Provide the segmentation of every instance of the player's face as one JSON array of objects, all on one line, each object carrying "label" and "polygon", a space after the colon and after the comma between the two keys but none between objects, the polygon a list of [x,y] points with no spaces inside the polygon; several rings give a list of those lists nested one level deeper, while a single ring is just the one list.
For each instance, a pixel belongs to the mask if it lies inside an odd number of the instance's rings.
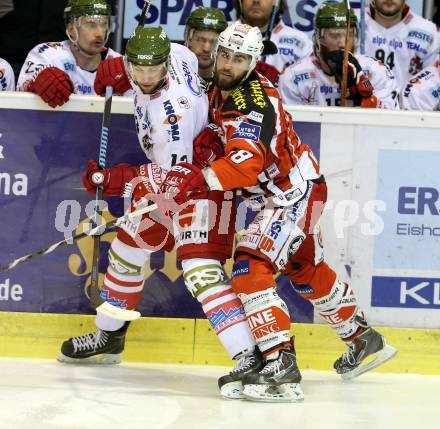
[{"label": "player's face", "polygon": [[401,12],[402,9],[405,2],[405,0],[375,0],[375,7],[378,12],[384,16],[391,17],[395,16],[396,15]]},{"label": "player's face", "polygon": [[77,27],[78,31],[78,42],[81,48],[87,53],[91,55],[95,55],[101,53],[104,49],[109,29],[109,21],[107,16],[85,16],[79,18]]},{"label": "player's face", "polygon": [[130,66],[129,69],[133,79],[138,85],[145,94],[152,94],[162,85],[167,74],[167,70],[166,63],[158,64],[160,65],[148,66],[138,65],[129,63]]},{"label": "player's face", "polygon": [[[322,35],[320,39],[320,45],[326,48],[329,52],[337,50],[345,49],[346,28],[330,28],[324,30]],[[353,28],[350,35],[350,51],[352,51],[355,39],[355,32]]]},{"label": "player's face", "polygon": [[220,47],[217,54],[215,76],[216,83],[221,90],[230,90],[238,86],[245,75],[248,71],[251,60],[251,56],[240,53],[234,53],[232,50]]},{"label": "player's face", "polygon": [[218,33],[214,31],[208,30],[194,30],[191,35],[191,37],[188,41],[188,48],[197,56],[200,70],[211,67],[214,63],[214,49],[217,42],[218,37]]},{"label": "player's face", "polygon": [[249,25],[254,26],[262,27],[268,24],[270,17],[272,9],[273,0],[242,0],[242,5],[241,9],[246,21]]}]

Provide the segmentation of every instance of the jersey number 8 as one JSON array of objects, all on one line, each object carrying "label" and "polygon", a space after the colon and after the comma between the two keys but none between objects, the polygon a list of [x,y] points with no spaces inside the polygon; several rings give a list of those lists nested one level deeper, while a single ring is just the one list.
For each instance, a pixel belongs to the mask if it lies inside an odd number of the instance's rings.
[{"label": "jersey number 8", "polygon": [[231,155],[230,158],[234,163],[239,164],[253,157],[253,155],[251,152],[244,150],[239,150]]}]

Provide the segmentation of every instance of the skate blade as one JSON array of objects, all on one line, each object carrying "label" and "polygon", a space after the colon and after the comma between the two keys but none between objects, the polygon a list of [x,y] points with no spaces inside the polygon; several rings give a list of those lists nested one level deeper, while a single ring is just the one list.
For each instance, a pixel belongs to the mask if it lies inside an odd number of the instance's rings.
[{"label": "skate blade", "polygon": [[121,354],[103,354],[90,357],[82,359],[68,357],[61,353],[57,358],[57,361],[61,363],[77,364],[82,365],[110,365],[117,364],[121,363]]},{"label": "skate blade", "polygon": [[247,400],[262,402],[300,402],[304,400],[304,395],[299,383],[286,383],[279,386],[272,386],[253,384],[247,384],[244,386],[243,393]]},{"label": "skate blade", "polygon": [[220,392],[221,396],[227,399],[244,399],[245,397],[243,394],[243,386],[240,380],[235,382],[227,383],[220,388]]},{"label": "skate blade", "polygon": [[362,374],[367,372],[383,364],[393,358],[397,353],[397,349],[391,346],[386,344],[384,348],[374,354],[374,360],[371,361],[363,365],[362,364],[356,368],[351,371],[341,374],[341,378],[344,380],[350,380],[361,375]]}]

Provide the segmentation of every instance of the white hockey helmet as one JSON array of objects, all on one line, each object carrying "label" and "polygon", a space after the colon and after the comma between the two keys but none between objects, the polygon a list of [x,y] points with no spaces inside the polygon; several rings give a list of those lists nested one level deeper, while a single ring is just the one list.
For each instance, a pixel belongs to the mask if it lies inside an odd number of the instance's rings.
[{"label": "white hockey helmet", "polygon": [[253,27],[238,21],[233,23],[222,32],[220,33],[217,44],[216,51],[216,57],[219,46],[231,50],[235,53],[241,53],[249,55],[251,58],[251,62],[249,66],[249,70],[243,80],[244,80],[248,77],[255,67],[257,62],[263,51],[263,40],[261,32],[258,27]]}]

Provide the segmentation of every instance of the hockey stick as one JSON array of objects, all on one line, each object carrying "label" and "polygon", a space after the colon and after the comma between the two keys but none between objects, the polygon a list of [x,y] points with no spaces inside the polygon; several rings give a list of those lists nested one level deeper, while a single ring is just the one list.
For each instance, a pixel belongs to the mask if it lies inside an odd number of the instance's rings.
[{"label": "hockey stick", "polygon": [[22,263],[39,256],[46,255],[73,242],[95,234],[103,229],[108,229],[117,226],[126,221],[154,210],[157,208],[157,204],[152,204],[115,219],[109,222],[95,227],[85,232],[83,232],[72,237],[58,242],[36,252],[19,258],[8,264],[0,266],[0,273],[7,271]]},{"label": "hockey stick", "polygon": [[351,23],[350,8],[350,4],[349,0],[345,0],[346,13],[346,17],[347,27],[345,39],[344,59],[343,68],[342,84],[341,93],[341,106],[346,108],[347,98],[347,90],[348,68],[349,53],[350,39]]},{"label": "hockey stick", "polygon": [[[89,300],[91,305],[96,309],[105,302],[100,296],[99,281],[100,242],[100,234],[95,234],[93,240],[93,246],[92,265],[90,291],[90,295]],[[105,169],[106,165],[108,138],[108,130],[110,123],[112,98],[113,91],[111,86],[106,87],[105,100],[105,104],[102,122],[99,152],[99,158],[98,162],[100,169]],[[96,202],[92,223],[94,227],[98,227],[98,219],[101,214],[99,203],[103,195],[103,186],[97,187],[95,200]]]},{"label": "hockey stick", "polygon": [[151,3],[149,0],[145,0],[143,8],[141,14],[139,22],[139,26],[142,27],[144,27],[146,19],[147,16],[151,5]]},{"label": "hockey stick", "polygon": [[278,49],[276,45],[270,40],[273,29],[275,25],[275,20],[279,10],[281,0],[274,0],[273,2],[271,14],[269,22],[268,28],[265,35],[265,39],[263,42],[264,47],[263,52],[262,61],[265,62],[267,55],[273,55],[278,53]]}]

